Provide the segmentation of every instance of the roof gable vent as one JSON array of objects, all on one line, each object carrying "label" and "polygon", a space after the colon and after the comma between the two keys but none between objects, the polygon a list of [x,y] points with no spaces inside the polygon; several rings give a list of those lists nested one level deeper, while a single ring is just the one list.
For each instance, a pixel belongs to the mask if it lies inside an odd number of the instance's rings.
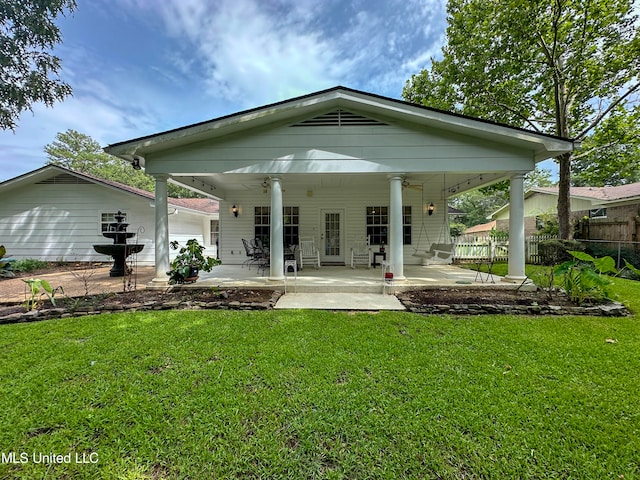
[{"label": "roof gable vent", "polygon": [[72,175],[67,173],[63,173],[35,183],[38,184],[50,184],[68,185],[87,184],[92,184],[92,182],[83,178]]},{"label": "roof gable vent", "polygon": [[343,110],[339,109],[295,124],[291,126],[294,127],[337,126],[339,127],[346,126],[383,126],[387,124],[377,120],[369,118]]}]

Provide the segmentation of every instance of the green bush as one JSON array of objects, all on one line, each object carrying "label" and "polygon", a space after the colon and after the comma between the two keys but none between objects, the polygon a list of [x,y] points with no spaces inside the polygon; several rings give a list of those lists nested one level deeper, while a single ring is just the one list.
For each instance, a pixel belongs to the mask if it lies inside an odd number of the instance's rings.
[{"label": "green bush", "polygon": [[[617,260],[618,258],[618,251],[617,247],[613,247],[612,244],[592,243],[586,243],[586,252],[595,257],[609,256]],[[621,267],[625,264],[625,260],[635,267],[640,269],[640,249],[635,249],[626,247],[620,248],[620,262],[617,267]]]},{"label": "green bush", "polygon": [[10,277],[14,276],[12,266],[12,262],[2,259],[6,254],[6,250],[4,246],[0,244],[0,277]]},{"label": "green bush", "polygon": [[22,260],[17,260],[12,263],[13,270],[16,272],[20,272],[24,273],[29,272],[40,269],[47,268],[49,265],[49,263],[45,261],[34,259],[20,259]]},{"label": "green bush", "polygon": [[585,246],[581,243],[574,240],[566,240],[552,239],[540,242],[539,245],[538,250],[542,264],[549,266],[556,265],[573,259],[572,255],[568,252],[573,251],[585,251]]}]

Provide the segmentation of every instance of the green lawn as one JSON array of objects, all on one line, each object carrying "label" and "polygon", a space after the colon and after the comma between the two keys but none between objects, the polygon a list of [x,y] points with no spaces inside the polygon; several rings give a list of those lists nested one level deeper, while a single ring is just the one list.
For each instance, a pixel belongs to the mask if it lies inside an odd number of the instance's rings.
[{"label": "green lawn", "polygon": [[[109,315],[1,326],[0,343],[0,451],[4,455],[0,478],[452,478],[543,478],[640,479],[640,317],[625,318],[469,317],[426,317],[405,313],[358,314],[300,311],[235,312],[223,311],[179,311]],[[640,312],[640,282],[616,280],[617,288],[636,312]],[[33,454],[71,454],[71,463],[34,463]],[[27,463],[7,464],[11,452],[28,457]]]}]

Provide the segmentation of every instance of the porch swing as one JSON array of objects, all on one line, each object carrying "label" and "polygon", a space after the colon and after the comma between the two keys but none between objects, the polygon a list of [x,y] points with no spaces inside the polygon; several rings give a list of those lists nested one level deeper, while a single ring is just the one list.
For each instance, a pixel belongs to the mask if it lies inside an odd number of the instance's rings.
[{"label": "porch swing", "polygon": [[[447,215],[443,215],[443,223],[441,227],[437,243],[431,243],[425,226],[424,191],[424,183],[421,189],[421,228],[414,252],[412,256],[417,257],[422,259],[422,265],[442,265],[451,264],[453,260],[454,245],[450,243],[445,243],[442,239],[446,241],[447,225]],[[420,248],[423,233],[426,239],[426,243],[430,245],[428,250]],[[432,203],[428,207],[430,214],[434,211],[434,207]]]}]

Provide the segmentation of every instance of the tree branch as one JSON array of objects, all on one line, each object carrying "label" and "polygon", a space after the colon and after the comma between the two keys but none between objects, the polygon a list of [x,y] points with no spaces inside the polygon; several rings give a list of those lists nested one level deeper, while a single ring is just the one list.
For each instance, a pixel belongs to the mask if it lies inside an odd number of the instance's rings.
[{"label": "tree branch", "polygon": [[614,142],[610,142],[606,144],[600,145],[590,148],[590,149],[580,153],[581,154],[574,154],[572,158],[572,160],[578,160],[582,158],[586,157],[597,151],[607,148],[620,143],[620,142],[616,141]]},{"label": "tree branch", "polygon": [[581,132],[574,138],[578,139],[584,138],[588,132],[600,123],[603,119],[603,118],[626,98],[640,88],[640,80],[635,85],[631,86],[628,91],[616,99],[602,112]]}]

